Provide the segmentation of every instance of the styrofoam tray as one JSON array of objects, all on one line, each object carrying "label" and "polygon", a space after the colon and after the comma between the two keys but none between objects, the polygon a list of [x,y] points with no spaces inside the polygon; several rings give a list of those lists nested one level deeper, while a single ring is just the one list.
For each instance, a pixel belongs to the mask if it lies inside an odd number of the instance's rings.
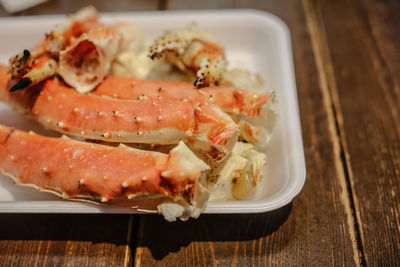
[{"label": "styrofoam tray", "polygon": [[[152,39],[162,34],[163,30],[196,21],[199,25],[213,30],[221,43],[225,46],[230,67],[237,66],[244,67],[261,75],[266,84],[265,90],[276,90],[278,102],[275,106],[275,111],[278,115],[270,144],[264,152],[267,154],[267,164],[262,182],[260,183],[254,196],[254,200],[242,201],[209,202],[205,213],[251,213],[271,211],[287,204],[300,192],[305,181],[305,164],[297,99],[291,50],[290,35],[287,26],[277,17],[265,12],[250,10],[225,10],[227,11],[173,12],[151,12],[102,14],[102,19],[109,20],[130,21],[140,26],[148,38]],[[57,213],[139,213],[133,209],[104,207],[105,206],[62,200],[51,194],[37,191],[31,188],[15,186],[8,177],[0,176],[0,212]],[[40,42],[46,32],[55,25],[63,21],[65,16],[46,16],[7,18],[0,18],[0,62],[6,64],[10,56],[15,54],[25,48],[31,48]],[[14,113],[5,105],[0,102],[0,124],[11,126],[24,130],[34,130],[39,133],[44,133],[43,129],[34,122]]]}]

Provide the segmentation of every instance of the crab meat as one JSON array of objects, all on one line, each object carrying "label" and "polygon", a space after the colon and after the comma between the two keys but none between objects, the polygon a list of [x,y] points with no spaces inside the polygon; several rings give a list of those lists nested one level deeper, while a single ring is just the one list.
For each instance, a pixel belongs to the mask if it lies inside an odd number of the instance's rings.
[{"label": "crab meat", "polygon": [[209,183],[208,187],[210,191],[210,201],[244,200],[252,193],[262,177],[262,170],[265,164],[265,154],[258,152],[252,144],[237,142],[234,147],[231,154],[224,163],[213,170],[209,177]]},{"label": "crab meat", "polygon": [[83,93],[89,92],[99,84],[110,71],[111,65],[117,54],[120,44],[120,34],[115,26],[102,24],[98,20],[98,12],[92,7],[88,7],[79,11],[74,15],[68,18],[66,22],[57,26],[54,30],[46,34],[46,37],[42,43],[31,52],[27,50],[20,54],[10,60],[10,69],[13,76],[19,82],[12,88],[13,92],[36,84],[46,79],[55,74],[59,74],[63,78],[66,83],[75,88],[78,92]]},{"label": "crab meat", "polygon": [[213,86],[205,87],[200,90],[196,89],[192,84],[185,82],[158,80],[145,80],[134,78],[112,76],[108,76],[92,93],[98,95],[114,96],[120,99],[145,99],[156,100],[160,98],[164,99],[179,100],[183,102],[188,101],[194,103],[202,103],[207,102],[217,104],[223,110],[230,113],[247,115],[252,117],[260,115],[261,107],[267,103],[272,92],[262,93],[255,93],[245,89],[234,89],[230,87]]},{"label": "crab meat", "polygon": [[83,8],[71,16],[69,16],[65,22],[56,26],[53,30],[47,33],[44,42],[44,47],[45,51],[54,56],[58,56],[59,53],[66,48],[73,39],[78,37],[99,25],[98,18],[98,13],[96,9],[91,6]]},{"label": "crab meat", "polygon": [[10,177],[18,184],[32,186],[40,190],[50,192],[67,199],[81,199],[104,203],[115,200],[132,200],[141,196],[152,197],[167,197],[186,211],[193,211],[193,214],[180,214],[176,216],[191,215],[198,216],[205,206],[205,202],[195,202],[202,198],[208,199],[208,193],[199,184],[204,180],[204,176],[209,167],[192,153],[182,142],[167,154],[138,150],[122,145],[118,147],[111,147],[77,141],[67,138],[50,138],[37,135],[33,133],[27,133],[0,125],[0,171]]},{"label": "crab meat", "polygon": [[256,73],[252,73],[246,69],[234,68],[234,69],[227,71],[223,74],[223,77],[219,84],[223,86],[231,87],[236,88],[245,88],[253,90],[257,90],[261,89],[264,84],[264,83],[260,75]]},{"label": "crab meat", "polygon": [[110,72],[111,64],[117,53],[119,45],[119,36],[112,27],[99,26],[87,33],[83,33],[79,38],[73,40],[67,48],[59,53],[59,74],[67,84],[75,88],[80,93],[86,93],[90,91],[103,81],[104,77]]},{"label": "crab meat", "polygon": [[162,37],[158,38],[150,48],[149,56],[153,59],[158,59],[163,58],[175,65],[181,70],[189,72],[195,75],[196,79],[194,83],[195,87],[202,87],[217,82],[221,79],[226,67],[226,62],[223,49],[217,42],[213,34],[208,30],[200,28],[195,24],[190,24],[182,28],[177,28],[166,32]]}]

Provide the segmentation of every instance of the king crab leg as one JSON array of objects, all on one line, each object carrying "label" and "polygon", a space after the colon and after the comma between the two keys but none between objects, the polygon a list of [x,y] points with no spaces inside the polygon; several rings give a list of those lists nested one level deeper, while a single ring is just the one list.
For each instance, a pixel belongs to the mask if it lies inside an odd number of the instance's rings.
[{"label": "king crab leg", "polygon": [[91,93],[97,95],[106,95],[121,99],[149,99],[153,100],[161,98],[166,99],[173,99],[183,101],[188,101],[194,103],[200,103],[209,102],[217,105],[226,112],[245,115],[253,117],[259,116],[262,106],[266,104],[270,98],[271,92],[263,93],[255,93],[245,89],[234,89],[230,87],[213,86],[196,89],[192,84],[185,82],[154,80],[146,80],[134,78],[109,76]]},{"label": "king crab leg", "polygon": [[50,138],[37,135],[32,132],[27,133],[0,125],[0,171],[13,179],[17,184],[31,186],[43,191],[48,191],[66,199],[84,199],[104,203],[115,200],[131,200],[142,196],[165,197],[187,205],[198,205],[194,201],[197,197],[199,187],[205,174],[210,168],[192,153],[183,142],[166,154],[135,149],[122,145],[118,147],[112,147],[76,141],[66,137],[62,138]]}]

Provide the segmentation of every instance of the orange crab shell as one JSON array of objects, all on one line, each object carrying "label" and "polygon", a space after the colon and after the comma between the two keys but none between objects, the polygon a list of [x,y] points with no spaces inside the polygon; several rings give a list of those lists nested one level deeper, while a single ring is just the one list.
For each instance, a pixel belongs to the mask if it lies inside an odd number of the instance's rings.
[{"label": "orange crab shell", "polygon": [[98,95],[106,95],[115,97],[121,99],[140,99],[144,98],[151,99],[156,99],[160,98],[167,99],[173,99],[183,101],[189,101],[193,103],[200,103],[209,102],[217,105],[226,112],[245,115],[253,117],[260,115],[260,111],[263,105],[267,103],[271,93],[255,93],[245,89],[234,89],[230,87],[212,86],[208,87],[204,87],[200,90],[196,88],[190,83],[184,82],[156,80],[146,80],[134,78],[112,76],[108,76],[92,93]]},{"label": "orange crab shell", "polygon": [[169,155],[156,152],[138,150],[124,146],[112,147],[77,141],[67,138],[52,138],[44,137],[31,133],[27,133],[0,125],[0,168],[3,173],[13,178],[17,183],[34,186],[43,190],[47,190],[66,198],[75,198],[106,202],[115,199],[131,199],[139,195],[148,194],[184,199],[189,203],[194,193],[194,188],[199,178],[209,168],[204,162],[188,162],[192,156],[190,150],[182,143],[177,147],[170,151]]}]

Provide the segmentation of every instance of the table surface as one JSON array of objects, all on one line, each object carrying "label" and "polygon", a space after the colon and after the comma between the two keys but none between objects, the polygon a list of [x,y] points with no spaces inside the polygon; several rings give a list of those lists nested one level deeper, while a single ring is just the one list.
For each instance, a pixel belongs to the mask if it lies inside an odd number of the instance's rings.
[{"label": "table surface", "polygon": [[[400,15],[400,1],[390,0],[303,0],[274,0],[268,1],[230,0],[212,1],[158,0],[113,0],[83,1],[53,0],[16,15],[33,15],[71,13],[90,3],[103,12],[122,11],[188,9],[253,8],[268,11],[281,17],[289,26],[291,33],[307,169],[307,179],[304,188],[291,204],[274,212],[252,215],[203,215],[199,219],[186,222],[166,223],[161,216],[135,215],[86,215],[0,214],[0,266],[191,266],[195,265],[232,266],[298,265],[307,266],[345,265],[400,266],[400,76],[395,74],[400,72]],[[0,16],[9,16],[1,8]]]}]

